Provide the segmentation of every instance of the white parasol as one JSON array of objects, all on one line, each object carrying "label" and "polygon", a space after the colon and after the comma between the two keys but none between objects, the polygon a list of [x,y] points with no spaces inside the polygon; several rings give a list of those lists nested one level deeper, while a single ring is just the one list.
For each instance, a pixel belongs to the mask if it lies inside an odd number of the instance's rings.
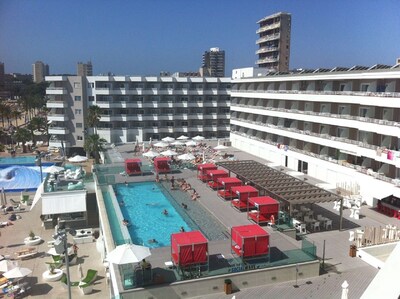
[{"label": "white parasol", "polygon": [[7,272],[17,267],[18,267],[18,263],[14,261],[7,260],[3,260],[1,261],[0,262],[0,272]]},{"label": "white parasol", "polygon": [[88,160],[88,158],[84,156],[77,155],[73,157],[68,159],[69,162],[78,163],[84,162]]},{"label": "white parasol", "polygon": [[29,268],[16,267],[12,269],[4,273],[3,272],[3,276],[9,279],[17,279],[22,278],[32,273],[32,270],[28,269]]},{"label": "white parasol", "polygon": [[177,157],[178,159],[183,160],[188,160],[186,161],[194,160],[195,158],[195,156],[189,153],[185,154],[184,154]]},{"label": "white parasol", "polygon": [[198,135],[194,137],[191,139],[198,141],[206,139],[202,136]]},{"label": "white parasol", "polygon": [[167,147],[170,145],[167,143],[163,142],[160,142],[156,143],[152,146],[159,147]]},{"label": "white parasol", "polygon": [[64,170],[64,167],[61,167],[53,165],[43,169],[43,173],[57,173]]},{"label": "white parasol", "polygon": [[156,157],[160,155],[159,153],[151,150],[149,150],[149,151],[143,154],[143,156],[147,157],[152,158]]},{"label": "white parasol", "polygon": [[177,140],[185,140],[189,139],[189,137],[184,135],[182,135],[178,137]]},{"label": "white parasol", "polygon": [[181,146],[185,145],[183,142],[179,141],[174,141],[176,142],[172,142],[171,145],[177,146]]},{"label": "white parasol", "polygon": [[147,247],[131,244],[124,244],[118,246],[107,255],[106,259],[108,262],[121,265],[122,264],[126,264],[139,262],[151,255],[150,249]]},{"label": "white parasol", "polygon": [[187,146],[197,146],[197,143],[195,141],[191,140],[192,141],[188,141],[187,143],[184,144]]},{"label": "white parasol", "polygon": [[162,155],[167,156],[173,156],[177,155],[177,152],[170,150],[165,151],[161,152]]},{"label": "white parasol", "polygon": [[214,150],[224,150],[228,149],[228,147],[223,145],[216,145],[218,146],[214,147]]},{"label": "white parasol", "polygon": [[176,139],[174,138],[169,136],[164,138],[163,137],[162,141],[167,142],[169,143],[174,141]]}]

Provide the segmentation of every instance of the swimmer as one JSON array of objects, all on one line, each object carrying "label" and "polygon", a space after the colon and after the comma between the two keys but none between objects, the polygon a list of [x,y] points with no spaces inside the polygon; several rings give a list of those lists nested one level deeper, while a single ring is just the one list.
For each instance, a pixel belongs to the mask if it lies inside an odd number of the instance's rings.
[{"label": "swimmer", "polygon": [[163,212],[161,212],[165,215],[168,215],[168,212],[165,208]]},{"label": "swimmer", "polygon": [[125,186],[128,186],[128,184],[125,180]]},{"label": "swimmer", "polygon": [[159,242],[155,239],[151,239],[147,241],[149,242],[148,243],[152,244],[157,243]]},{"label": "swimmer", "polygon": [[130,225],[129,221],[125,219],[123,219],[122,223],[124,224],[122,225],[129,226]]},{"label": "swimmer", "polygon": [[185,230],[183,226],[181,226],[180,231],[181,232],[185,232]]},{"label": "swimmer", "polygon": [[119,203],[121,205],[119,206],[124,206],[125,204],[123,200]]}]

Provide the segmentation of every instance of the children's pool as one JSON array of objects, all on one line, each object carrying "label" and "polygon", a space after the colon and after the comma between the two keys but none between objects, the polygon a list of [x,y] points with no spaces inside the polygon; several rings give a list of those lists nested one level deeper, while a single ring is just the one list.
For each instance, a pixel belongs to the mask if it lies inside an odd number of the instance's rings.
[{"label": "children's pool", "polygon": [[[182,226],[185,231],[198,230],[197,225],[186,216],[174,202],[174,199],[169,199],[167,194],[164,194],[163,190],[155,182],[145,182],[141,183],[119,184],[114,186],[114,190],[118,201],[124,203],[120,208],[124,219],[127,219],[131,224],[128,229],[132,242],[152,248],[159,247],[170,246],[170,234],[179,232]],[[121,237],[118,226],[122,225],[116,218],[116,214],[110,211],[110,205],[106,203],[110,223],[114,238],[117,244],[124,243],[125,240],[117,240]],[[110,200],[110,196],[105,196],[105,201]],[[163,214],[164,209],[168,211],[167,215]],[[157,242],[155,243],[151,242],[154,238]]]},{"label": "children's pool", "polygon": [[[0,158],[0,189],[3,188],[8,192],[35,191],[39,186],[41,182],[40,179],[40,167],[35,165],[35,157],[27,156],[26,157],[4,158]],[[42,171],[48,167],[54,164],[50,162],[42,162]],[[47,175],[43,172],[43,178]]]}]

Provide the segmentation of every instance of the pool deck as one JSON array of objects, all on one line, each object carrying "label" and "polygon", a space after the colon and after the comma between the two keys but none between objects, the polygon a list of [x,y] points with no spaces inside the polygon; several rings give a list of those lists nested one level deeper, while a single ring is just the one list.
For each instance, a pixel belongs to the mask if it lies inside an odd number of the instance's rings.
[{"label": "pool deck", "polygon": [[[258,287],[242,289],[234,294],[238,298],[340,298],[341,292],[341,285],[345,279],[349,284],[349,298],[359,298],[379,271],[358,258],[349,257],[349,234],[347,230],[365,226],[385,226],[386,224],[399,225],[399,220],[385,216],[366,206],[362,206],[361,211],[362,218],[358,220],[349,219],[350,210],[344,210],[344,230],[340,231],[336,229],[309,234],[307,239],[317,244],[317,255],[322,258],[323,254],[323,245],[325,241],[325,271],[319,276],[311,279],[298,281],[299,288],[293,288],[294,281],[290,282]],[[67,291],[62,287],[60,282],[45,282],[42,278],[42,274],[46,269],[46,263],[50,258],[44,254],[48,251],[47,242],[52,239],[53,230],[46,230],[41,226],[40,215],[41,207],[40,202],[31,212],[29,206],[26,211],[21,213],[22,219],[15,221],[14,225],[6,227],[0,229],[0,254],[15,257],[15,252],[24,247],[23,240],[31,230],[43,238],[45,242],[37,246],[38,253],[37,257],[19,261],[20,266],[30,268],[33,272],[24,280],[30,283],[32,288],[29,297],[33,296],[57,298],[67,298]],[[175,178],[185,178],[201,196],[198,202],[221,222],[229,232],[231,226],[250,224],[245,213],[238,212],[229,206],[229,202],[223,202],[215,193],[196,178],[196,171],[190,170],[183,170],[179,173],[174,173]],[[79,244],[79,258],[82,263],[84,274],[89,268],[98,270],[98,278],[95,284],[93,293],[85,296],[104,298],[110,298],[100,254],[96,250],[96,243]],[[271,234],[271,244],[285,250],[294,247],[300,247],[299,242],[269,228],[264,228]],[[170,260],[168,247],[151,250],[153,254],[149,260],[155,268],[164,266],[164,262]],[[222,253],[228,258],[231,254],[229,247],[230,241],[215,241],[210,244],[210,254]],[[155,180],[155,175],[148,175],[137,177],[125,177],[121,175],[116,175],[116,182],[147,180]],[[233,149],[227,152],[235,154],[236,159],[250,159],[264,163],[268,162],[257,157]],[[121,154],[123,158],[132,157],[132,145],[123,145],[116,148]],[[337,216],[337,212],[332,209],[333,203],[318,204],[318,209]],[[226,295],[222,293],[201,296],[197,298],[213,299],[220,298],[232,298],[233,295]],[[70,267],[71,281],[79,280],[77,264]],[[72,288],[72,298],[82,296],[78,289]],[[19,195],[8,194],[8,198],[18,199]],[[8,215],[0,215],[0,221],[6,221]],[[309,177],[308,183],[319,183],[314,179]]]}]

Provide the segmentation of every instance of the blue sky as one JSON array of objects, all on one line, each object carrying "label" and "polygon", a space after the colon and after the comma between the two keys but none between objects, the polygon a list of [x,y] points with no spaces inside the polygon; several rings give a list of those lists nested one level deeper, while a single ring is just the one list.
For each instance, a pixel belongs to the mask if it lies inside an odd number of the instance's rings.
[{"label": "blue sky", "polygon": [[400,56],[400,0],[336,0],[332,1],[314,0],[151,0],[112,1],[94,0],[45,1],[41,0],[0,0],[0,61],[5,63],[6,72],[32,73],[31,66],[38,59],[50,65],[51,74],[76,73],[76,62],[91,60],[95,74],[110,72],[119,75],[158,75],[160,71],[197,71],[201,64],[203,52],[211,47],[218,47],[226,51],[226,75],[230,77],[232,68],[254,66],[258,25],[257,20],[279,11],[292,13],[292,32],[290,68],[310,68],[361,65],[372,65],[377,63],[393,65],[396,58]]}]

